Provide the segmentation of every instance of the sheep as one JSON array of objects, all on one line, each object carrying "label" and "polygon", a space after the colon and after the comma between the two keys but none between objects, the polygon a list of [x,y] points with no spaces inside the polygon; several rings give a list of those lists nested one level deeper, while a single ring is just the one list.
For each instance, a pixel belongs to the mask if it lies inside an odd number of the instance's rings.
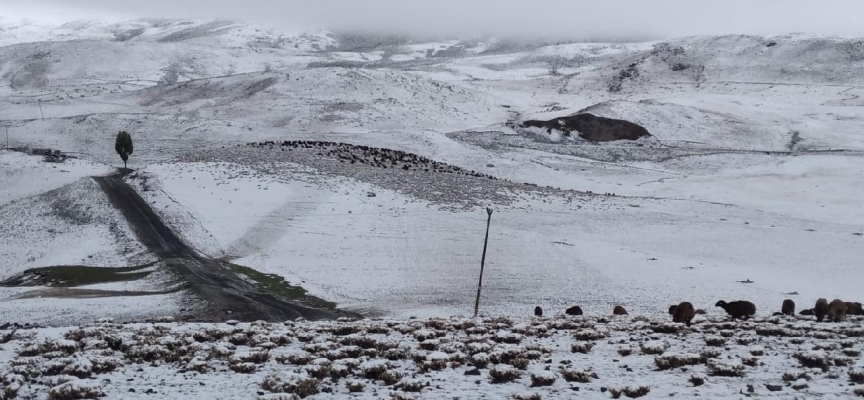
[{"label": "sheep", "polygon": [[814,309],[810,308],[812,309],[805,309],[799,312],[799,315],[803,315],[810,316],[815,315],[814,313]]},{"label": "sheep", "polygon": [[567,315],[579,316],[583,315],[582,309],[578,306],[574,306],[569,308],[565,311],[566,316]]},{"label": "sheep", "polygon": [[674,313],[678,305],[671,305],[668,310],[669,315],[674,315]]},{"label": "sheep", "polygon": [[541,307],[537,306],[534,310],[534,315],[537,316],[542,316],[543,312]]},{"label": "sheep", "polygon": [[822,322],[824,318],[829,312],[829,307],[827,299],[821,298],[817,300],[813,309],[813,313],[816,317],[818,322]]},{"label": "sheep", "polygon": [[795,305],[794,301],[790,299],[785,299],[782,304],[781,311],[783,315],[794,315],[795,311]]},{"label": "sheep", "polygon": [[735,301],[728,303],[722,300],[717,302],[715,306],[723,308],[733,319],[738,318],[747,319],[755,314],[756,310],[755,306],[752,302],[746,301]]},{"label": "sheep", "polygon": [[618,305],[614,307],[613,311],[613,315],[628,315],[628,313],[624,307],[619,305]]},{"label": "sheep", "polygon": [[847,309],[846,303],[839,299],[835,299],[830,303],[828,313],[829,321],[837,322],[841,322],[845,317]]},{"label": "sheep", "polygon": [[848,315],[864,315],[864,309],[862,309],[862,304],[859,302],[847,302],[845,303],[847,308],[846,313]]},{"label": "sheep", "polygon": [[688,302],[683,302],[676,306],[670,307],[670,312],[673,318],[673,322],[678,323],[682,322],[689,327],[693,318],[695,314],[694,308],[692,304]]}]

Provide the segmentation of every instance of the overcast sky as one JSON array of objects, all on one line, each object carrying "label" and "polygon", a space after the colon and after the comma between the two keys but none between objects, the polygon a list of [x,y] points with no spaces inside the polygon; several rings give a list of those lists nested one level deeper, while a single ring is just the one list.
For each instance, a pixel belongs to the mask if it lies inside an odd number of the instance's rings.
[{"label": "overcast sky", "polygon": [[743,33],[768,35],[795,32],[864,37],[864,0],[629,0],[274,0],[0,0],[0,14],[7,17],[49,20],[55,22],[83,19],[105,19],[114,21],[147,17],[170,17],[208,19],[228,19],[259,23],[290,30],[322,28],[336,30],[365,30],[432,35],[468,35],[481,34],[527,36],[608,37],[629,37],[638,36],[656,38],[705,34]]}]

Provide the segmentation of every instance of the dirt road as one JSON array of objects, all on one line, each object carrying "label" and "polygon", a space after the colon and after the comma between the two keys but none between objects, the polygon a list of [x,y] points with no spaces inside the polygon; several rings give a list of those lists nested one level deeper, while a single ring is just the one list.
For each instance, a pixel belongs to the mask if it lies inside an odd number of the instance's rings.
[{"label": "dirt road", "polygon": [[220,320],[224,319],[281,321],[301,317],[312,320],[337,318],[345,315],[327,308],[327,302],[310,296],[289,299],[260,289],[257,284],[235,273],[228,262],[206,257],[191,248],[170,229],[135,190],[119,177],[121,176],[93,177],[107,195],[113,206],[121,212],[140,241],[144,245],[184,279],[195,294],[208,303],[208,315],[201,317]]}]

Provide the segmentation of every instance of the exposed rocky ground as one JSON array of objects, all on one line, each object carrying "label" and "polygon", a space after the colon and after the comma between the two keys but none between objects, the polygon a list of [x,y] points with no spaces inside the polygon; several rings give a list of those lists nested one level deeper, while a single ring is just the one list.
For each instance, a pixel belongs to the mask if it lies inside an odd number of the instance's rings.
[{"label": "exposed rocky ground", "polygon": [[412,197],[428,201],[447,209],[480,207],[491,204],[511,204],[521,194],[529,193],[555,195],[569,202],[584,200],[588,195],[584,193],[498,179],[491,175],[468,170],[434,160],[415,154],[389,149],[330,142],[308,141],[285,141],[281,142],[264,142],[188,154],[182,157],[178,162],[232,162],[253,167],[271,175],[277,175],[286,167],[283,163],[292,163],[314,168],[317,172],[328,176],[345,177],[404,193]]}]

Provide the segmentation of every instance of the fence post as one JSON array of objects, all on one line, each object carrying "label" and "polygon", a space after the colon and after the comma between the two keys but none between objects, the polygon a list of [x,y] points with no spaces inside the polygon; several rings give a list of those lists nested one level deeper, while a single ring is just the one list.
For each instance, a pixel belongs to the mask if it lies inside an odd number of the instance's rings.
[{"label": "fence post", "polygon": [[491,217],[493,210],[487,207],[486,209],[487,213],[487,224],[482,255],[481,260],[481,268],[476,299],[475,301],[474,314],[474,318],[476,318],[478,314],[480,297],[481,296],[482,282],[485,263],[485,258],[487,247],[488,242],[489,230],[491,222]]}]

